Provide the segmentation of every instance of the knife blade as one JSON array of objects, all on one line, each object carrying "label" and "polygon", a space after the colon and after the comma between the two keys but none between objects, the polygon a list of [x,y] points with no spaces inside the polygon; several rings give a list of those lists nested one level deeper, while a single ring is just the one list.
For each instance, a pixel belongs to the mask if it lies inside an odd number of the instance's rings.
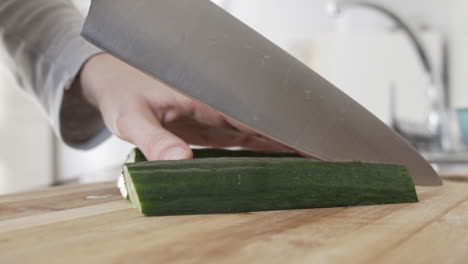
[{"label": "knife blade", "polygon": [[141,0],[137,1],[119,0],[94,0],[82,30],[83,37],[102,49],[186,95],[207,105],[268,137],[283,143],[301,152],[329,161],[360,161],[376,163],[401,164],[407,167],[416,184],[433,186],[442,184],[440,178],[427,161],[403,139],[367,110],[314,71],[220,7],[208,0]]}]

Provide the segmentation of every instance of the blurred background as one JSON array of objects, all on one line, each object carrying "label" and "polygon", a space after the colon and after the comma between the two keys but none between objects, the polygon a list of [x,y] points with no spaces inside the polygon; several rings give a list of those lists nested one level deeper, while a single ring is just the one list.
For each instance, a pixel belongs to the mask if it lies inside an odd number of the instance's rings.
[{"label": "blurred background", "polygon": [[[277,0],[217,0],[216,3],[292,54],[336,85],[405,137],[439,167],[444,164],[463,163],[468,161],[463,144],[456,109],[468,108],[468,17],[468,0],[370,0],[366,1],[294,0],[285,1]],[[85,152],[70,149],[55,138],[44,115],[35,102],[20,92],[18,85],[7,67],[2,63],[6,58],[2,46],[0,48],[0,194],[22,191],[63,183],[101,181],[119,175],[119,166],[132,146],[115,138],[111,139],[96,149]],[[89,1],[79,0],[74,3],[85,15],[89,6]]]}]

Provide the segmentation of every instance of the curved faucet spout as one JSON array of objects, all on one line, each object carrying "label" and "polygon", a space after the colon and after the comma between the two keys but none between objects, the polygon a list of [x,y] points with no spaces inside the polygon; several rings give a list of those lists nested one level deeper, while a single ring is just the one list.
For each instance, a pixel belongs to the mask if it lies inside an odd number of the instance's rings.
[{"label": "curved faucet spout", "polygon": [[[431,109],[428,118],[428,130],[430,137],[427,139],[435,142],[436,148],[448,151],[451,147],[451,142],[448,129],[448,116],[449,106],[445,99],[446,93],[443,82],[442,73],[435,72],[430,56],[422,42],[418,36],[404,20],[391,10],[379,5],[365,1],[347,1],[331,0],[328,4],[327,8],[330,15],[337,17],[346,10],[353,8],[366,8],[377,12],[392,20],[396,25],[400,29],[406,34],[415,50],[429,81],[427,92]],[[394,116],[394,128],[401,134],[410,138],[422,138],[417,134],[416,137],[402,128],[398,120]]]}]

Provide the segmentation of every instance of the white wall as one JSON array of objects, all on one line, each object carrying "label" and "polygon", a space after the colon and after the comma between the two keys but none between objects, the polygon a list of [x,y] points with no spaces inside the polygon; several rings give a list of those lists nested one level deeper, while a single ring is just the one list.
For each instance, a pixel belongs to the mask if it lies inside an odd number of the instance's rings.
[{"label": "white wall", "polygon": [[451,6],[450,12],[443,24],[445,25],[450,40],[451,56],[451,62],[450,64],[452,73],[451,76],[451,84],[454,89],[454,93],[452,97],[455,107],[468,107],[468,38],[468,1],[464,0],[453,0]]},{"label": "white wall", "polygon": [[292,0],[288,1],[274,0],[258,0],[254,1],[244,0],[225,0],[222,4],[226,6],[227,10],[241,20],[283,48],[303,59],[302,55],[304,50],[298,49],[305,45],[312,48],[314,41],[320,40],[322,34],[330,32],[333,26],[333,20],[325,14],[327,0]]},{"label": "white wall", "polygon": [[[52,133],[44,114],[38,110],[38,105],[29,98],[25,96],[19,88],[10,71],[4,65],[0,64],[0,194],[23,191],[41,187],[45,187],[52,183],[53,179],[53,153],[52,144],[53,140]],[[5,57],[0,48],[0,61]]]}]

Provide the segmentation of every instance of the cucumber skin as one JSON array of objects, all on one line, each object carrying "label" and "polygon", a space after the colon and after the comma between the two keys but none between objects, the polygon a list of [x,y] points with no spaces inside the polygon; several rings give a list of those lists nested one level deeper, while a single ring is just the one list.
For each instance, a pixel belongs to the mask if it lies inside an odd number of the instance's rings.
[{"label": "cucumber skin", "polygon": [[[202,149],[192,149],[194,159],[207,158],[244,157],[302,157],[300,154],[292,152],[262,152],[258,151],[238,150],[213,149],[211,148],[204,148]],[[138,148],[134,148],[128,155],[125,163],[145,162],[147,160],[142,151]],[[128,194],[125,198],[126,200],[130,200]],[[127,191],[129,189],[126,184]]]},{"label": "cucumber skin", "polygon": [[203,158],[194,160],[172,161],[140,162],[126,164],[124,172],[131,178],[138,196],[141,213],[147,216],[156,216],[225,213],[333,207],[418,202],[413,181],[404,166],[394,165],[366,164],[357,162],[343,163],[320,162],[302,158]]},{"label": "cucumber skin", "polygon": [[125,163],[130,163],[146,161],[148,160],[146,158],[140,149],[136,148],[134,148],[128,155],[126,160]]}]

